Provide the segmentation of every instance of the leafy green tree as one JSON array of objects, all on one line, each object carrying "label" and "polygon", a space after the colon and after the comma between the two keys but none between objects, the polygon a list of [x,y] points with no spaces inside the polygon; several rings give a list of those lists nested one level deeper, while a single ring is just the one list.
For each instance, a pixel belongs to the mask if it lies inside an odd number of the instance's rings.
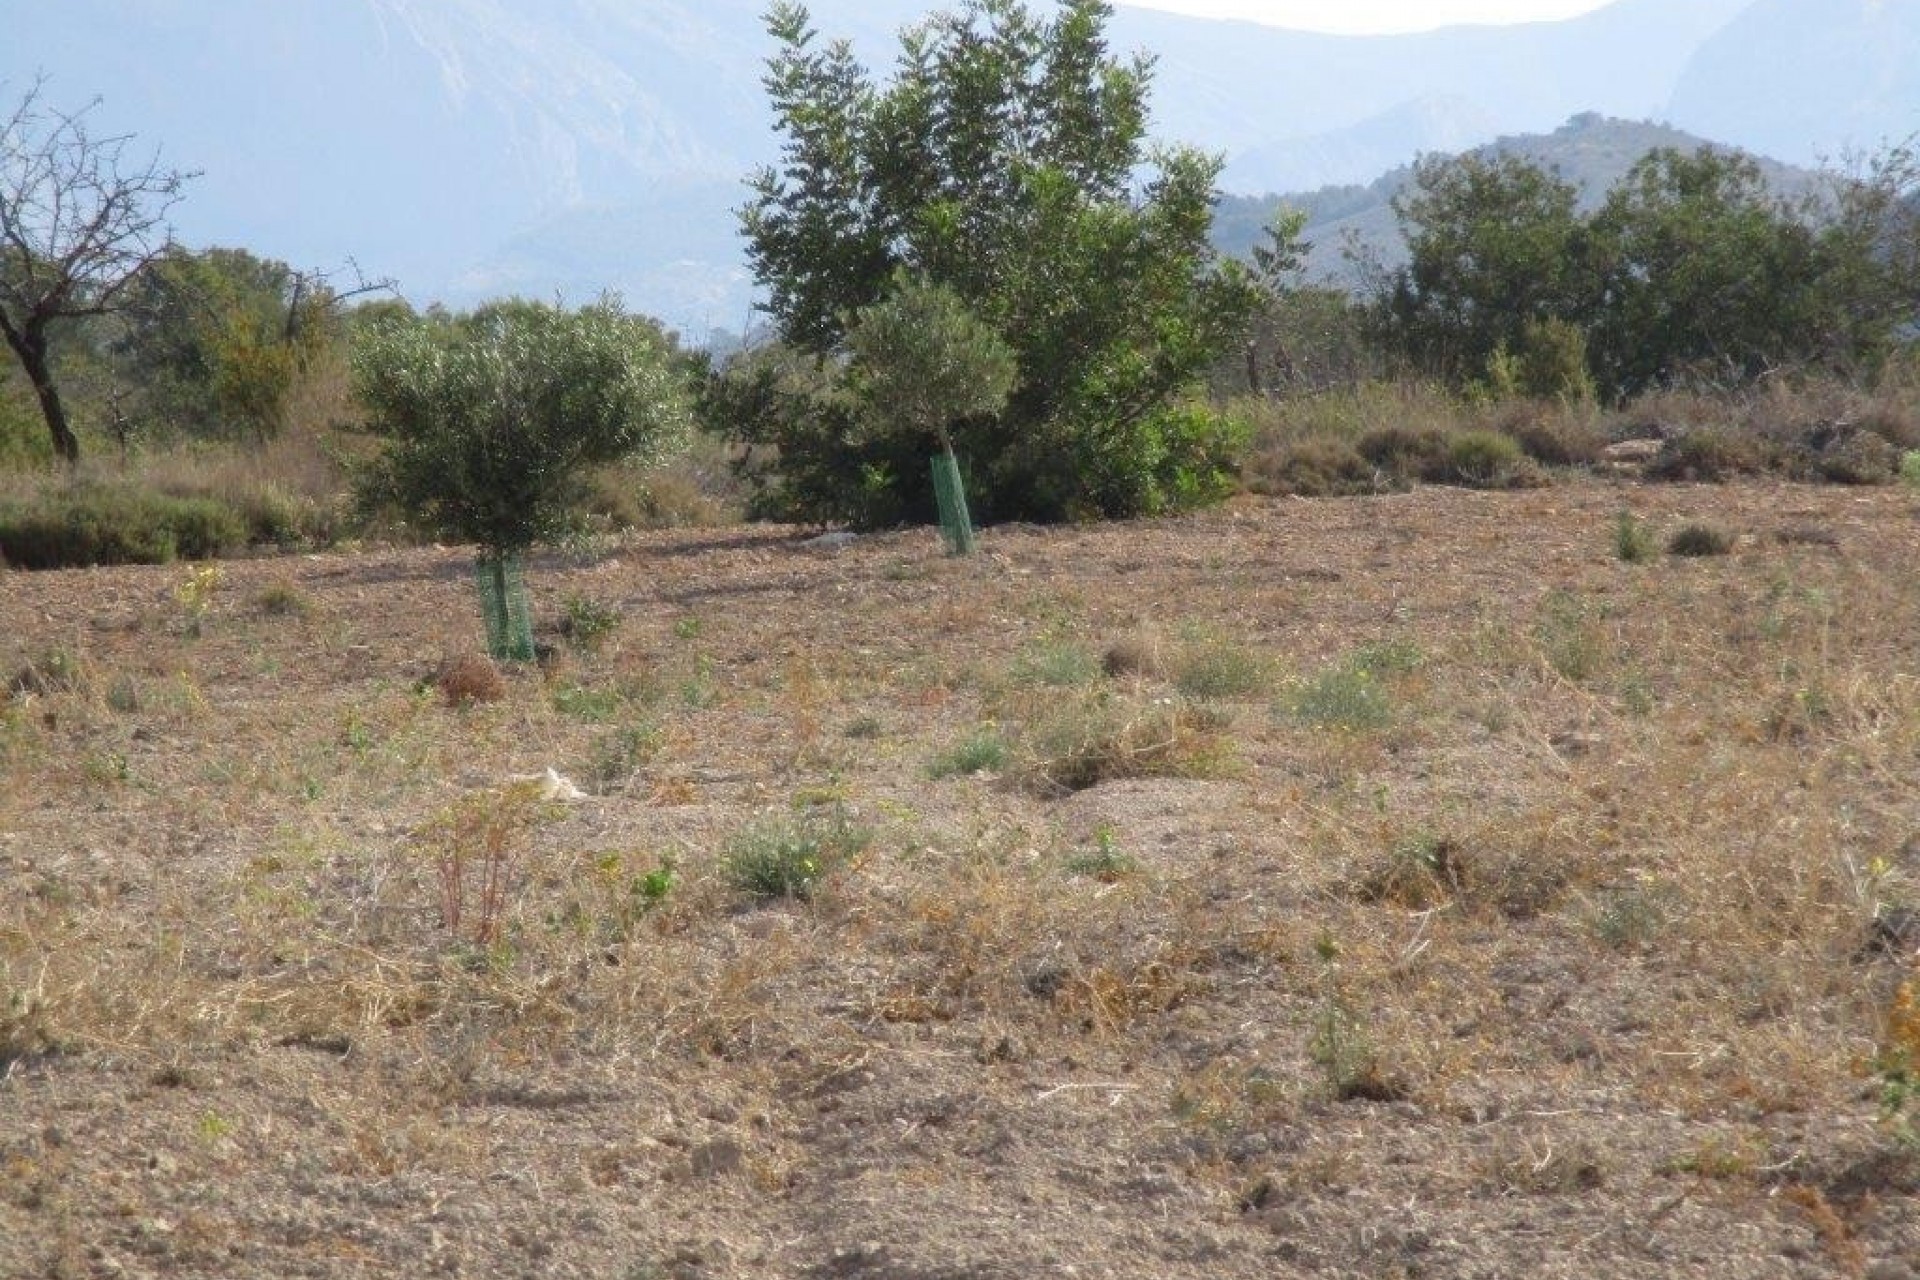
[{"label": "leafy green tree", "polygon": [[142,162],[129,156],[127,137],[99,138],[88,129],[84,110],[68,114],[45,105],[37,82],[0,122],[0,334],[27,375],[56,453],[69,464],[78,462],[81,446],[70,422],[57,377],[56,338],[75,323],[119,311],[128,282],[169,245],[166,215],[192,175],[162,167],[156,155]]},{"label": "leafy green tree", "polygon": [[1814,283],[1820,272],[1816,233],[1769,190],[1757,164],[1743,155],[1702,148],[1690,154],[1663,148],[1649,154],[1611,191],[1592,223],[1602,290],[1594,320],[1593,358],[1600,381],[1616,394],[1629,395],[1689,371],[1738,382],[1785,363],[1816,356],[1820,345]]},{"label": "leafy green tree", "polygon": [[1460,384],[1483,376],[1497,352],[1516,353],[1525,345],[1527,325],[1551,318],[1580,320],[1588,313],[1594,288],[1584,225],[1576,210],[1577,189],[1556,175],[1516,155],[1470,153],[1456,157],[1425,158],[1415,165],[1411,186],[1392,202],[1408,244],[1408,264],[1389,273],[1376,272],[1370,328],[1383,345],[1427,371]]},{"label": "leafy green tree", "polygon": [[1377,273],[1369,305],[1371,334],[1396,356],[1450,381],[1524,394],[1629,396],[1688,376],[1737,383],[1771,371],[1812,366],[1855,372],[1877,364],[1920,313],[1920,167],[1910,146],[1881,154],[1863,175],[1832,175],[1829,192],[1794,203],[1777,197],[1752,159],[1715,149],[1651,151],[1588,216],[1577,212],[1569,185],[1519,158],[1470,156],[1418,165],[1412,189],[1395,203],[1412,256],[1404,269]]},{"label": "leafy green tree", "polygon": [[[1036,19],[1019,0],[966,0],[957,11],[935,15],[906,35],[893,80],[876,85],[843,41],[820,46],[802,5],[777,3],[768,20],[778,47],[766,78],[784,145],[781,165],[756,175],[742,226],[781,341],[820,364],[830,384],[845,358],[853,318],[888,295],[899,270],[950,290],[1014,352],[1018,376],[1003,409],[951,421],[952,445],[971,462],[976,505],[988,519],[1154,511],[1202,491],[1221,466],[1222,424],[1175,407],[1176,399],[1237,336],[1258,294],[1237,266],[1218,262],[1208,242],[1216,161],[1188,149],[1147,150],[1148,61],[1112,57],[1104,33],[1112,9],[1100,0],[1066,0],[1053,20]],[[896,467],[897,443],[861,430],[854,414],[795,406],[792,368],[773,376],[763,358],[712,403],[730,412],[763,411],[728,424],[750,443],[777,445],[790,514],[808,505],[789,468],[815,472],[829,455],[840,473],[864,477],[867,498],[810,513],[853,520],[927,516],[933,501],[924,469]]]},{"label": "leafy green tree", "polygon": [[332,336],[332,291],[281,263],[238,249],[218,248],[195,252],[174,248],[147,265],[131,281],[125,295],[125,333],[114,345],[121,373],[136,387],[135,413],[148,427],[184,434],[232,439],[264,439],[278,433],[297,371]]},{"label": "leafy green tree", "polygon": [[565,534],[588,471],[606,463],[657,458],[682,442],[687,424],[683,384],[660,326],[606,301],[573,311],[518,300],[492,304],[467,315],[389,322],[361,335],[350,354],[355,390],[384,446],[360,483],[364,500],[391,505],[436,535],[477,543],[489,553],[515,553]]}]

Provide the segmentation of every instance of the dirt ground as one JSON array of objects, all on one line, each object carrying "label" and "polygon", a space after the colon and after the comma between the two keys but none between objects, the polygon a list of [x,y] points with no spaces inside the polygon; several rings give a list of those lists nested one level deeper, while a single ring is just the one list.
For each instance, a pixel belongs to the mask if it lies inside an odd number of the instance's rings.
[{"label": "dirt ground", "polygon": [[[1899,1082],[1920,1037],[1906,985],[1920,929],[1920,501],[1900,488],[1580,483],[1507,495],[1438,489],[1370,499],[1246,501],[1190,518],[1079,528],[986,530],[979,556],[949,560],[925,529],[819,546],[808,531],[758,527],[634,535],[588,552],[537,556],[528,572],[549,660],[507,672],[503,698],[455,705],[435,674],[480,641],[468,551],[379,549],[228,562],[196,585],[189,566],[0,575],[0,656],[13,683],[0,724],[0,1275],[23,1276],[893,1277],[1873,1277],[1920,1277],[1920,1160]],[[802,896],[755,896],[739,867],[780,833],[829,830]],[[1621,511],[1658,541],[1694,521],[1732,536],[1727,555],[1619,557]],[[583,793],[526,800],[550,767]]]}]

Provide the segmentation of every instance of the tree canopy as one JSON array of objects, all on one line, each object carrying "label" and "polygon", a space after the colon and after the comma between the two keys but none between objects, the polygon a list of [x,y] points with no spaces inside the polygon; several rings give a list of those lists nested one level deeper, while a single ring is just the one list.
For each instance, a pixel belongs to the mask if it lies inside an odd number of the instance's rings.
[{"label": "tree canopy", "polygon": [[385,447],[361,481],[363,500],[392,504],[435,534],[477,543],[489,553],[510,554],[566,533],[574,498],[591,467],[619,460],[657,458],[681,442],[688,424],[682,375],[673,362],[669,340],[655,323],[605,301],[574,311],[518,300],[487,305],[467,316],[387,317],[355,339],[352,362],[355,389]]},{"label": "tree canopy", "polygon": [[[1187,148],[1147,148],[1148,59],[1114,57],[1104,35],[1111,8],[1098,0],[1066,0],[1052,19],[1037,18],[1018,0],[968,0],[906,33],[892,80],[876,83],[843,41],[822,44],[799,3],[777,3],[768,20],[777,48],[765,80],[784,141],[781,164],[757,174],[741,220],[779,339],[817,364],[830,384],[847,356],[848,325],[907,279],[946,288],[1013,352],[1017,375],[1003,409],[973,413],[949,424],[954,447],[968,460],[974,503],[988,519],[1159,510],[1203,489],[1218,467],[1219,422],[1174,408],[1175,399],[1236,339],[1258,293],[1236,265],[1219,262],[1208,242],[1217,160]],[[834,455],[810,474],[860,477],[823,496],[783,482],[789,513],[879,522],[926,515],[932,502],[924,465],[903,465],[899,442],[875,437],[829,405],[797,406],[762,378],[760,394],[723,398],[734,431],[751,442],[778,445],[780,467],[809,469],[808,453]]]},{"label": "tree canopy", "polygon": [[36,83],[0,122],[0,334],[29,377],[56,452],[71,464],[81,453],[55,378],[52,350],[56,327],[80,318],[110,314],[122,308],[127,283],[164,252],[171,240],[165,219],[192,175],[164,167],[156,154],[143,160],[130,153],[130,137],[100,137],[89,129],[85,110],[65,113],[47,105]]}]

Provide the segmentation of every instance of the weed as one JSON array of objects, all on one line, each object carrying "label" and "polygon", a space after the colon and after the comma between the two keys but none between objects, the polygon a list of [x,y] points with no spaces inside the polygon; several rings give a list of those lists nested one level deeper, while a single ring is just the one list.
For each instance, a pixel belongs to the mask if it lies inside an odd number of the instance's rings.
[{"label": "weed", "polygon": [[1405,675],[1416,671],[1425,661],[1425,655],[1417,643],[1404,639],[1392,639],[1363,646],[1354,652],[1349,663],[1352,668],[1379,677]]},{"label": "weed", "polygon": [[432,858],[438,883],[441,925],[455,939],[481,949],[492,948],[500,939],[509,885],[528,833],[551,812],[551,803],[543,797],[542,783],[536,779],[478,792],[448,809],[421,832],[420,839]]},{"label": "weed", "polygon": [[952,747],[936,756],[927,767],[929,778],[940,779],[1000,770],[1006,763],[1008,756],[1007,744],[997,729],[987,726],[975,731]]},{"label": "weed", "polygon": [[610,922],[615,936],[622,940],[629,938],[640,922],[665,904],[677,883],[677,867],[672,855],[661,855],[650,869],[639,872],[631,871],[626,857],[616,851],[600,855],[593,864],[596,877],[613,899],[613,915]]},{"label": "weed", "polygon": [[616,790],[628,784],[636,773],[654,758],[660,746],[660,731],[652,723],[621,726],[601,737],[596,745],[586,773],[589,782],[598,791]]},{"label": "weed", "polygon": [[1175,687],[1186,697],[1196,700],[1228,700],[1248,697],[1264,690],[1269,683],[1268,664],[1258,655],[1228,641],[1211,641],[1187,645],[1177,656],[1173,673]]},{"label": "weed", "polygon": [[1176,700],[1162,700],[1144,705],[1137,701],[1094,697],[1063,707],[1029,730],[1024,774],[1029,782],[1046,791],[1078,791],[1118,778],[1167,776],[1186,777],[1219,776],[1229,765],[1224,719],[1217,713]]},{"label": "weed", "polygon": [[794,816],[777,816],[755,823],[729,840],[721,857],[723,880],[736,891],[759,902],[780,899],[809,900],[823,878],[861,853],[871,841],[871,832],[856,824],[845,806],[812,807]]},{"label": "weed", "polygon": [[264,614],[279,617],[307,617],[313,613],[312,600],[290,581],[280,581],[264,587],[255,594],[252,601],[254,607]]},{"label": "weed", "polygon": [[1615,556],[1625,563],[1649,563],[1657,557],[1657,544],[1649,527],[1634,516],[1630,510],[1622,508],[1616,513],[1613,540]]},{"label": "weed", "polygon": [[77,654],[67,648],[55,647],[45,650],[24,665],[10,680],[8,687],[11,692],[45,696],[84,689],[89,681],[86,666]]},{"label": "weed", "polygon": [[1727,428],[1706,426],[1696,428],[1665,440],[1658,455],[1647,464],[1645,474],[1650,478],[1669,481],[1698,482],[1720,482],[1738,475],[1758,473],[1767,470],[1772,461],[1763,442],[1754,436]]},{"label": "weed", "polygon": [[595,688],[575,683],[562,686],[553,693],[551,698],[554,709],[561,714],[586,723],[604,723],[612,720],[619,712],[623,699],[619,689]]},{"label": "weed", "polygon": [[675,637],[682,640],[691,640],[699,638],[702,633],[702,622],[697,616],[687,615],[675,620],[672,630]]},{"label": "weed", "polygon": [[1455,435],[1446,441],[1442,478],[1469,487],[1487,489],[1511,488],[1538,483],[1539,473],[1514,439],[1498,432],[1485,430],[1468,430]]},{"label": "weed", "polygon": [[1468,867],[1462,848],[1452,840],[1423,832],[1398,841],[1379,865],[1363,877],[1358,894],[1365,901],[1386,902],[1412,910],[1424,910],[1454,898],[1469,885]]},{"label": "weed", "polygon": [[1712,526],[1699,523],[1688,523],[1675,532],[1668,541],[1667,550],[1670,555],[1681,557],[1708,557],[1725,555],[1733,546],[1733,538],[1725,532]]},{"label": "weed", "polygon": [[1605,890],[1588,907],[1585,917],[1586,926],[1597,940],[1612,950],[1629,952],[1646,950],[1665,932],[1673,915],[1673,894],[1667,887],[1652,879],[1644,879],[1632,885]]},{"label": "weed", "polygon": [[211,607],[215,593],[222,580],[222,571],[218,565],[208,564],[192,568],[184,579],[175,587],[174,596],[185,614],[188,635],[197,639],[201,634],[204,620]]},{"label": "weed", "polygon": [[567,597],[564,604],[565,612],[561,622],[561,634],[576,648],[585,652],[597,652],[622,623],[622,616],[617,606],[598,601],[588,596],[573,593]]},{"label": "weed", "polygon": [[1065,868],[1073,874],[1111,884],[1139,873],[1140,867],[1137,859],[1119,847],[1114,829],[1109,825],[1103,825],[1096,830],[1094,848],[1070,857]]},{"label": "weed", "polygon": [[1555,588],[1544,600],[1537,629],[1538,641],[1550,667],[1565,679],[1577,683],[1591,679],[1598,674],[1605,661],[1607,649],[1604,636],[1583,600],[1571,591]]},{"label": "weed", "polygon": [[1370,670],[1350,664],[1342,664],[1326,668],[1316,675],[1299,682],[1291,691],[1285,703],[1286,714],[1297,723],[1311,727],[1363,732],[1382,729],[1392,721],[1392,706],[1388,690]]},{"label": "weed", "polygon": [[1909,487],[1920,487],[1920,450],[1907,450],[1901,454],[1898,473],[1900,481]]},{"label": "weed", "polygon": [[1161,657],[1157,646],[1144,636],[1128,636],[1115,641],[1106,647],[1101,660],[1101,668],[1108,677],[1137,676],[1150,678],[1160,675]]},{"label": "weed", "polygon": [[868,714],[857,717],[848,723],[843,731],[844,735],[850,739],[870,741],[882,737],[885,731],[883,722],[876,716]]},{"label": "weed", "polygon": [[115,677],[106,694],[106,701],[108,708],[119,714],[135,714],[142,708],[142,701],[139,684],[130,674],[122,673]]},{"label": "weed", "polygon": [[1329,1096],[1336,1100],[1390,1101],[1406,1096],[1404,1087],[1384,1076],[1380,1063],[1360,1020],[1340,990],[1338,971],[1339,946],[1331,934],[1323,933],[1315,942],[1315,953],[1321,963],[1321,997],[1308,1047],[1308,1058],[1319,1068]]},{"label": "weed", "polygon": [[1102,665],[1094,655],[1080,646],[1069,644],[1049,644],[1019,659],[1014,668],[1013,677],[1018,683],[1054,687],[1074,687],[1090,683],[1102,675]]}]

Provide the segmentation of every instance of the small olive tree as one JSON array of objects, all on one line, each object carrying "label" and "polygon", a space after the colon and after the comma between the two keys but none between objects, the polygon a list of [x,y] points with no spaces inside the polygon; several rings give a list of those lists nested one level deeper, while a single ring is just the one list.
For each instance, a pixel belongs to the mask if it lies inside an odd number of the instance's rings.
[{"label": "small olive tree", "polygon": [[384,447],[358,480],[362,503],[398,509],[407,520],[438,536],[479,544],[482,597],[515,619],[510,628],[490,614],[495,656],[531,657],[524,594],[517,584],[517,561],[528,547],[566,534],[590,469],[616,461],[658,459],[683,441],[690,417],[668,338],[655,323],[605,301],[574,311],[519,300],[488,305],[467,316],[387,320],[357,338],[351,355],[355,391]]},{"label": "small olive tree", "polygon": [[971,312],[955,290],[902,276],[897,276],[894,290],[881,301],[856,312],[847,334],[849,361],[846,378],[867,431],[875,435],[902,434],[942,452],[933,465],[942,526],[955,553],[971,552],[973,539],[951,428],[958,421],[1000,413],[1017,383],[1017,357],[1009,344]]}]

